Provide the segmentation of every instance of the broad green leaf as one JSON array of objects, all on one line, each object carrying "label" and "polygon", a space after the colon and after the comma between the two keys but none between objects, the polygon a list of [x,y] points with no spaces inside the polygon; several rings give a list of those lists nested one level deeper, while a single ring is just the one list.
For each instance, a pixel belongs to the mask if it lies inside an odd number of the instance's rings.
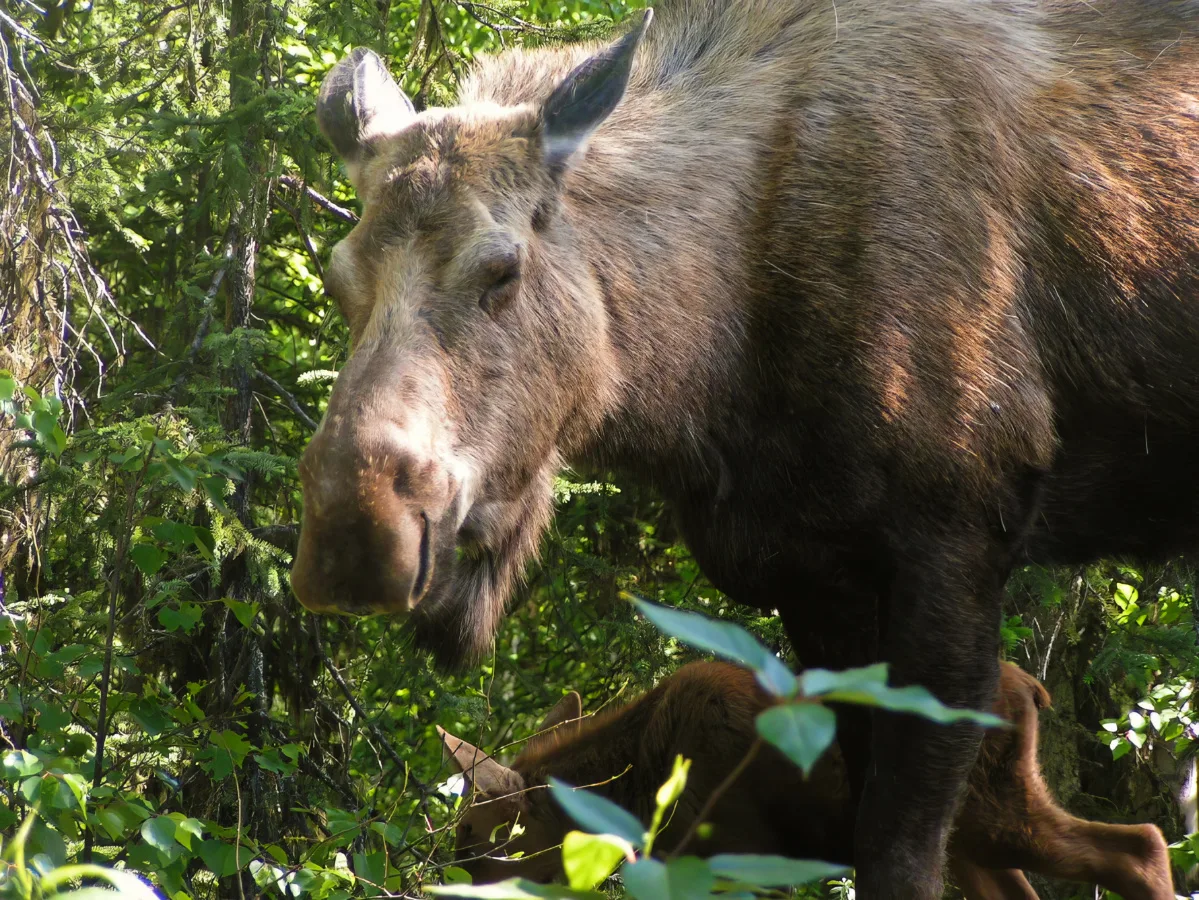
[{"label": "broad green leaf", "polygon": [[836,717],[833,711],[816,703],[792,703],[772,707],[759,714],[756,720],[756,728],[759,735],[781,751],[800,768],[805,778],[836,737]]},{"label": "broad green leaf", "polygon": [[193,542],[204,558],[209,561],[213,561],[216,547],[215,539],[211,531],[207,528],[200,526],[195,526]]},{"label": "broad green leaf", "polygon": [[753,636],[735,624],[714,619],[695,612],[671,609],[634,598],[631,600],[640,612],[663,632],[697,648],[738,663],[752,670],[763,687],[777,696],[792,697],[798,689],[798,681],[786,666]]},{"label": "broad green leaf", "polygon": [[156,546],[149,543],[137,543],[129,551],[131,560],[145,576],[152,576],[162,568],[167,559],[166,553]]},{"label": "broad green leaf", "polygon": [[420,888],[424,893],[445,897],[462,898],[462,900],[606,900],[605,895],[596,891],[581,891],[558,885],[543,885],[521,878],[513,878],[491,884],[477,885],[451,884],[435,885],[424,885]]},{"label": "broad green leaf", "polygon": [[174,838],[190,852],[192,848],[192,838],[199,840],[203,838],[204,824],[195,818],[188,817],[176,822]]},{"label": "broad green leaf", "polygon": [[819,861],[792,859],[780,856],[748,854],[723,854],[714,856],[709,861],[710,870],[720,877],[762,888],[798,886],[821,880],[842,876],[850,870],[842,865]]},{"label": "broad green leaf", "polygon": [[387,878],[388,862],[386,853],[382,851],[367,853],[355,853],[353,857],[354,861],[354,870],[366,897],[378,896],[384,892],[384,888]]},{"label": "broad green leaf", "polygon": [[715,875],[707,862],[693,857],[679,857],[664,863],[654,859],[642,858],[624,868],[622,872],[626,893],[637,900],[701,900],[710,896],[715,883]]},{"label": "broad green leaf", "polygon": [[472,884],[472,878],[466,870],[456,866],[448,866],[442,870],[442,875],[445,884],[461,884],[468,885]]},{"label": "broad green leaf", "polygon": [[629,842],[615,835],[607,834],[588,834],[578,831],[570,831],[565,836],[562,847],[563,864],[569,885],[574,889],[587,890],[594,888],[608,877],[624,859],[633,859],[636,851]]},{"label": "broad green leaf", "polygon": [[0,400],[5,401],[11,401],[15,395],[17,388],[16,383],[11,373],[6,370],[0,370]]},{"label": "broad green leaf", "polygon": [[153,737],[171,728],[174,723],[158,701],[149,699],[138,698],[130,704],[129,711],[131,716],[147,735]]},{"label": "broad green leaf", "polygon": [[258,603],[245,602],[229,597],[225,597],[221,600],[233,613],[235,617],[243,627],[250,628],[258,609]]},{"label": "broad green leaf", "polygon": [[150,845],[163,852],[171,852],[178,843],[176,839],[177,824],[167,816],[158,816],[143,822],[140,832],[144,840]]},{"label": "broad green leaf", "polygon": [[169,631],[181,630],[188,634],[193,629],[202,616],[203,610],[199,605],[188,601],[179,602],[177,609],[165,605],[160,609],[157,617],[160,623]]},{"label": "broad green leaf", "polygon": [[1118,760],[1131,751],[1132,745],[1128,740],[1118,739],[1112,742],[1112,755],[1113,761]]},{"label": "broad green leaf", "polygon": [[18,778],[36,774],[42,771],[43,767],[42,761],[30,751],[22,749],[8,752],[3,756],[3,767],[7,778]]},{"label": "broad green leaf", "polygon": [[52,775],[35,775],[24,779],[21,783],[18,790],[20,794],[28,804],[36,804],[41,796],[46,780],[53,784],[55,780]]},{"label": "broad green leaf", "polygon": [[644,835],[643,825],[630,813],[611,801],[595,793],[582,789],[576,789],[552,776],[549,780],[553,797],[573,819],[589,831],[596,833],[617,835],[636,847],[642,846]]},{"label": "broad green leaf", "polygon": [[248,863],[252,855],[247,847],[240,847],[240,853],[236,853],[234,846],[219,840],[206,840],[198,843],[195,850],[209,870],[219,877],[226,877],[234,874],[243,866]]},{"label": "broad green leaf", "polygon": [[986,727],[1006,727],[1008,723],[999,717],[987,712],[949,707],[940,702],[928,689],[918,685],[891,687],[886,684],[887,663],[880,663],[871,666],[836,672],[820,669],[806,670],[801,679],[801,687],[805,696],[818,697],[827,702],[842,702],[877,707],[896,712],[917,714],[941,724],[971,722]]},{"label": "broad green leaf", "polygon": [[185,492],[190,492],[195,488],[198,476],[197,472],[171,456],[164,454],[159,458],[169,474]]}]

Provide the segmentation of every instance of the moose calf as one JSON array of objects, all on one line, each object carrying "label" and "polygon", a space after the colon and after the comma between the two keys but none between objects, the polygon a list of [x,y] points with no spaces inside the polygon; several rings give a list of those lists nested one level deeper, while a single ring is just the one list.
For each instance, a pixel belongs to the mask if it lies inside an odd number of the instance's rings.
[{"label": "moose calf", "polygon": [[[583,722],[580,695],[570,692],[551,711],[511,767],[505,767],[474,746],[438,729],[455,768],[466,776],[474,801],[457,826],[456,855],[477,884],[517,876],[548,882],[561,874],[561,856],[555,849],[573,825],[544,788],[550,775],[598,791],[648,823],[658,786],[667,778],[676,753],[692,760],[687,786],[657,846],[703,856],[738,852],[769,853],[853,864],[854,812],[844,763],[836,744],[823,756],[808,779],[772,746],[763,744],[706,813],[702,808],[755,745],[755,717],[774,702],[748,670],[727,663],[688,664],[636,701]],[[1166,843],[1154,825],[1109,825],[1073,817],[1055,803],[1041,775],[1037,758],[1038,710],[1051,702],[1045,687],[1015,665],[1004,663],[994,712],[1013,723],[1013,728],[987,733],[948,847],[951,871],[968,900],[1024,900],[1037,896],[1021,870],[1101,885],[1129,900],[1174,900]],[[678,847],[701,812],[711,828]],[[525,829],[513,838],[507,825],[518,821]]]}]

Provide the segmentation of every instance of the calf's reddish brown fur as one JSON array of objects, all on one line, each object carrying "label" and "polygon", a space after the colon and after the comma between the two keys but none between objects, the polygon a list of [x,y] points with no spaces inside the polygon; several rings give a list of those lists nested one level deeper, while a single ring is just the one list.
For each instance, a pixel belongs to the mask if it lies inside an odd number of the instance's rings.
[{"label": "calf's reddish brown fur", "polygon": [[[590,785],[648,823],[658,786],[666,779],[676,753],[692,760],[687,788],[657,846],[673,851],[703,806],[755,744],[754,718],[773,702],[748,670],[724,663],[694,663],[679,670],[647,694],[618,709],[583,721],[579,695],[572,692],[549,713],[536,735],[508,768],[443,730],[441,735],[454,766],[466,775],[475,800],[458,822],[456,855],[478,884],[520,875],[545,882],[561,875],[561,855],[556,846],[573,825],[543,788],[550,775],[576,785]],[[1015,665],[1004,662],[994,712],[1012,722],[1012,728],[987,732],[949,843],[949,867],[968,900],[1034,900],[1037,896],[1021,870],[1104,887],[1129,900],[1171,900],[1174,896],[1165,840],[1155,825],[1108,825],[1076,818],[1056,805],[1041,775],[1037,759],[1038,711],[1051,701],[1042,684]],[[701,856],[736,852],[769,853],[853,864],[853,815],[845,769],[836,744],[820,760],[807,780],[775,749],[764,743],[704,818],[712,827],[708,838],[692,838],[683,851]],[[526,831],[512,839],[504,825],[518,821]],[[518,860],[499,859],[519,852],[525,854]]]},{"label": "calf's reddish brown fur", "polygon": [[[1169,556],[1199,545],[1199,353],[1199,0],[663,0],[614,44],[516,49],[478,60],[452,107],[415,112],[378,56],[358,47],[327,75],[317,101],[319,126],[342,157],[364,207],[360,222],[333,250],[324,282],[346,317],[354,345],[300,466],[305,510],[291,584],[311,610],[404,613],[417,644],[450,666],[487,651],[513,587],[551,518],[553,476],[562,464],[611,469],[661,488],[703,573],[737,602],[778,611],[804,665],[832,667],[887,660],[897,684],[922,683],[951,706],[985,708],[995,697],[1002,586],[1022,555],[1061,563],[1111,555]],[[845,740],[845,758],[858,811],[856,849],[860,900],[937,897],[945,842],[982,733],[879,713]]]}]

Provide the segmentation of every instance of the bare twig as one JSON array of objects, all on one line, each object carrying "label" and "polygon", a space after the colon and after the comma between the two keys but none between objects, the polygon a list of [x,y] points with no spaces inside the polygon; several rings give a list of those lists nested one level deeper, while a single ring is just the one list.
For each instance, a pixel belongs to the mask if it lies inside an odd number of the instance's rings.
[{"label": "bare twig", "polygon": [[753,760],[763,743],[761,738],[756,737],[753,743],[739,763],[710,795],[691,823],[686,832],[676,847],[667,856],[668,860],[673,858],[683,851],[715,804],[723,794],[727,792]]},{"label": "bare twig", "polygon": [[[317,640],[316,644],[323,664],[357,715],[366,725],[393,763],[407,770],[407,764],[398,754],[391,743],[376,724],[367,716],[344,678],[334,665],[328,654],[320,627],[316,619],[311,619]],[[432,788],[409,774],[408,780],[417,786],[423,796],[426,797],[432,793]]]},{"label": "bare twig", "polygon": [[359,218],[355,213],[337,204],[293,176],[281,175],[276,179],[280,184],[288,188],[307,195],[310,200],[326,211],[343,221],[352,224],[357,223]]},{"label": "bare twig", "polygon": [[293,394],[286,390],[279,382],[260,370],[254,369],[254,376],[276,392],[310,430],[316,431],[318,424],[303,408]]}]

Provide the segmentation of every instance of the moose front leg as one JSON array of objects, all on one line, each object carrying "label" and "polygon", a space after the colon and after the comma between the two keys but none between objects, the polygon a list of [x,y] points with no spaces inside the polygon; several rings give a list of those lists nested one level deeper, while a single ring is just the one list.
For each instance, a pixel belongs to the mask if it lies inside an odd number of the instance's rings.
[{"label": "moose front leg", "polygon": [[[891,663],[891,684],[922,684],[949,706],[990,710],[997,684],[1001,595],[1012,557],[1006,548],[997,547],[987,534],[965,529],[940,533],[942,540],[935,548],[906,546],[897,555],[896,578],[886,602],[883,656]],[[932,900],[941,896],[945,844],[968,773],[974,763],[982,734],[981,729],[969,725],[943,726],[914,715],[895,715],[878,712],[873,723],[872,762],[858,812],[854,848],[859,896],[864,900]]]}]

